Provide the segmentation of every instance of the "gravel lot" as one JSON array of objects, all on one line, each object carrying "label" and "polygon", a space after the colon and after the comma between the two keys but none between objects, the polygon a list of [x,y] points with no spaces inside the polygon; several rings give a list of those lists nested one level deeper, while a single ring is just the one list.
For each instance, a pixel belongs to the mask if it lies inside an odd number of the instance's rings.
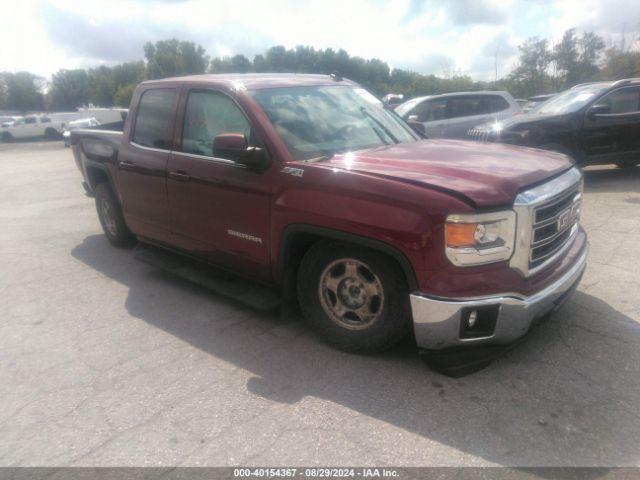
[{"label": "gravel lot", "polygon": [[640,466],[640,167],[629,173],[607,167],[587,170],[583,220],[592,244],[590,263],[578,292],[553,319],[536,330],[528,341],[481,372],[457,380],[429,371],[409,342],[381,356],[365,357],[340,353],[320,343],[297,321],[283,322],[277,315],[265,316],[133,260],[133,251],[113,249],[102,236],[92,200],[84,195],[71,152],[57,143],[0,144],[0,256],[0,466],[321,465],[421,465],[609,466]]}]

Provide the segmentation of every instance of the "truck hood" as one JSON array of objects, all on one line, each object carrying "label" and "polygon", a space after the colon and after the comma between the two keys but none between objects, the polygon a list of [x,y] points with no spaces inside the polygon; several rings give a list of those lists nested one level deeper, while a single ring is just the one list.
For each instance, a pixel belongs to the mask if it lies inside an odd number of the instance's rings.
[{"label": "truck hood", "polygon": [[422,185],[449,192],[457,196],[464,196],[468,202],[479,208],[511,205],[519,191],[550,178],[570,168],[572,163],[564,154],[500,144],[481,144],[477,142],[453,140],[423,140],[335,155],[327,164],[331,167]]}]

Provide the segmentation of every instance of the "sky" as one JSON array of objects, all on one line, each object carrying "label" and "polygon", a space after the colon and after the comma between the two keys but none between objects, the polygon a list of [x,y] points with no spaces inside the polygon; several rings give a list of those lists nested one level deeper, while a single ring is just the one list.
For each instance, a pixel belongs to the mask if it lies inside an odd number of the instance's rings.
[{"label": "sky", "polygon": [[0,71],[30,71],[47,78],[60,69],[85,68],[143,59],[143,43],[174,37],[199,43],[213,56],[243,54],[250,57],[274,45],[283,45],[288,48],[305,45],[321,48],[345,49],[349,54],[386,61],[392,67],[442,76],[453,72],[469,75],[478,80],[495,79],[497,62],[498,78],[507,74],[517,62],[517,45],[533,35],[556,42],[566,29],[591,30],[601,34],[607,43],[619,42],[623,32],[630,38],[640,31],[640,1],[636,0],[200,0],[82,0],[6,0],[0,20]]}]

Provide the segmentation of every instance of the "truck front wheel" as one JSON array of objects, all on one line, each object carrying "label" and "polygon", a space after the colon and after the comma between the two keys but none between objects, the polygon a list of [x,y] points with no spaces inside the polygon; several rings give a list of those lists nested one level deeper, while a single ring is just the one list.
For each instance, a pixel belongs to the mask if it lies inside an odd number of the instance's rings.
[{"label": "truck front wheel", "polygon": [[127,227],[120,207],[112,191],[106,183],[100,183],[95,188],[95,199],[98,216],[103,230],[107,238],[111,244],[117,247],[126,247],[135,244],[136,240],[134,236]]},{"label": "truck front wheel", "polygon": [[406,283],[400,268],[389,257],[375,251],[347,244],[323,240],[313,245],[303,258],[298,273],[298,296],[305,319],[312,329],[331,344],[343,350],[364,353],[375,353],[392,347],[410,331],[411,321]]}]

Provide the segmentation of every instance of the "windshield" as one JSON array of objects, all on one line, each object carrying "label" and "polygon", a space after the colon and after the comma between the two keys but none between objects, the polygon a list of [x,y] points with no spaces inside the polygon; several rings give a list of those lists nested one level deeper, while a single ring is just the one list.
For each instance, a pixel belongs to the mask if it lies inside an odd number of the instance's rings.
[{"label": "windshield", "polygon": [[416,136],[411,130],[398,116],[384,109],[381,102],[364,89],[347,86],[306,86],[266,89],[253,92],[253,97],[260,105],[286,144],[293,157],[297,160],[305,160],[332,155],[336,153],[418,140]]},{"label": "windshield", "polygon": [[575,112],[587,104],[597,95],[608,87],[608,85],[598,84],[593,84],[567,90],[533,108],[532,113],[545,114],[561,114]]},{"label": "windshield", "polygon": [[396,113],[402,117],[415,107],[418,103],[424,99],[424,97],[420,97],[408,101],[403,103],[400,105],[395,109]]}]

